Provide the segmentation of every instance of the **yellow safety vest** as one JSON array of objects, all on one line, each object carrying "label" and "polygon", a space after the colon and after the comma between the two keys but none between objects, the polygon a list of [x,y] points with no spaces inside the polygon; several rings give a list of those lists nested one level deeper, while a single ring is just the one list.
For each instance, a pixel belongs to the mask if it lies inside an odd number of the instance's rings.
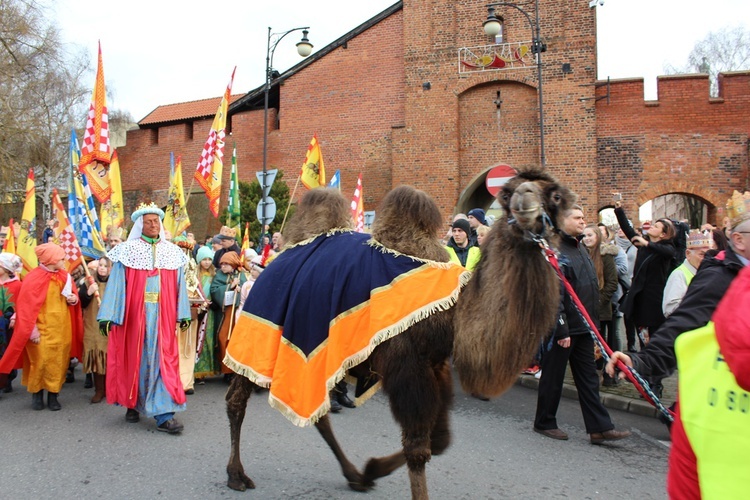
[{"label": "yellow safety vest", "polygon": [[685,277],[686,283],[689,286],[694,276],[694,275],[687,266],[683,263],[675,269],[681,271]]},{"label": "yellow safety vest", "polygon": [[680,335],[674,344],[678,362],[680,414],[686,434],[697,459],[697,467],[702,499],[734,499],[747,498],[750,472],[750,394],[739,386],[721,354],[715,334],[713,322],[709,322],[705,327]]},{"label": "yellow safety vest", "polygon": [[[473,271],[480,259],[481,255],[480,249],[477,247],[470,247],[467,256],[465,268],[470,271]],[[457,264],[462,265],[454,249],[448,246],[443,247],[448,251],[449,255],[451,261]]]}]

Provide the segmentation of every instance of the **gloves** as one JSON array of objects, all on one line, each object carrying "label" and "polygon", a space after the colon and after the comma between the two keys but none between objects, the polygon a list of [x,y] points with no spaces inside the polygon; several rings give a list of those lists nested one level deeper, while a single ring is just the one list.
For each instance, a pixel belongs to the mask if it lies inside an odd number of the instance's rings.
[{"label": "gloves", "polygon": [[190,319],[182,319],[184,320],[180,320],[179,325],[181,331],[185,331],[190,327],[191,321]]},{"label": "gloves", "polygon": [[102,321],[100,322],[99,323],[99,331],[102,336],[108,337],[108,336],[110,332],[112,322],[110,321]]}]

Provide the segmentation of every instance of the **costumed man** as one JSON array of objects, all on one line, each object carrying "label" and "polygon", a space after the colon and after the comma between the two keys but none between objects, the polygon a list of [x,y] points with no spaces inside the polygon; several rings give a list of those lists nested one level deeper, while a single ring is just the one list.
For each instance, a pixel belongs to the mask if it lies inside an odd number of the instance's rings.
[{"label": "costumed man", "polygon": [[140,205],[131,217],[134,223],[127,241],[107,252],[113,266],[97,317],[102,334],[109,336],[107,363],[107,402],[127,407],[126,422],[137,423],[141,413],[154,417],[159,431],[176,434],[183,430],[183,425],[173,415],[186,408],[186,399],[180,378],[178,340],[175,327],[179,323],[180,330],[187,330],[190,325],[190,311],[183,267],[189,262],[183,251],[177,245],[166,241],[162,223],[165,213],[154,204]]},{"label": "costumed man", "polygon": [[[40,265],[28,273],[22,282],[17,302],[24,305],[18,309],[13,337],[0,364],[0,379],[18,365],[19,358],[23,352],[23,366],[22,383],[32,395],[32,410],[44,410],[43,390],[48,391],[47,407],[52,411],[60,410],[61,406],[57,397],[65,380],[70,358],[81,356],[82,322],[77,287],[65,269],[65,250],[53,243],[45,243],[34,248]],[[0,380],[0,385],[5,386],[5,380]]]},{"label": "costumed man", "polygon": [[[16,303],[20,292],[21,282],[18,276],[23,267],[22,261],[17,255],[3,251],[0,255],[0,358],[1,360],[11,340],[16,318],[15,312],[17,307]],[[16,378],[17,374],[17,369],[12,369],[7,377],[8,379],[6,384],[0,386],[0,392],[8,393],[12,392],[12,380]]]}]

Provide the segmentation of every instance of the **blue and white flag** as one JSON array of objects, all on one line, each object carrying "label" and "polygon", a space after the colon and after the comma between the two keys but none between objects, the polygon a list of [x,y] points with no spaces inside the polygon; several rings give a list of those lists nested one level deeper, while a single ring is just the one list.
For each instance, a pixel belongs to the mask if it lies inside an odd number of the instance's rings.
[{"label": "blue and white flag", "polygon": [[340,170],[336,170],[335,174],[331,177],[328,187],[330,187],[335,188],[340,190],[341,189],[340,182]]},{"label": "blue and white flag", "polygon": [[[78,167],[78,160],[80,156],[76,134],[73,130],[71,135],[70,152],[71,172],[68,199],[68,212],[69,218],[83,255],[96,260],[105,254],[105,249],[99,231],[99,223],[89,186],[85,176],[80,174]],[[94,219],[94,225],[90,222]],[[88,203],[84,200],[88,199]]]}]

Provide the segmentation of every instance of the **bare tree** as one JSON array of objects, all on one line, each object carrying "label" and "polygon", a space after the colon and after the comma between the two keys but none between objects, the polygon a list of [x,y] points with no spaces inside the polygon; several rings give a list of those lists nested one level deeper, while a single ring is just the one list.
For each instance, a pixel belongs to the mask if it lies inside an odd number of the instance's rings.
[{"label": "bare tree", "polygon": [[711,32],[702,40],[696,43],[688,58],[687,64],[681,68],[668,65],[664,68],[667,74],[684,73],[704,73],[709,74],[710,82],[710,95],[714,97],[718,96],[718,74],[724,72],[746,70],[750,69],[750,32],[743,25],[733,28],[726,27],[716,32]]},{"label": "bare tree", "polygon": [[68,146],[70,132],[77,124],[85,120],[87,102],[91,91],[81,83],[91,71],[89,57],[84,53],[70,54],[64,51],[57,27],[45,18],[43,8],[33,0],[0,0],[0,165],[0,187],[10,200],[23,198],[26,175],[29,168],[34,168],[37,184],[37,191],[44,201],[45,210],[43,215],[47,217],[51,192],[54,187],[66,188],[69,167]]}]

